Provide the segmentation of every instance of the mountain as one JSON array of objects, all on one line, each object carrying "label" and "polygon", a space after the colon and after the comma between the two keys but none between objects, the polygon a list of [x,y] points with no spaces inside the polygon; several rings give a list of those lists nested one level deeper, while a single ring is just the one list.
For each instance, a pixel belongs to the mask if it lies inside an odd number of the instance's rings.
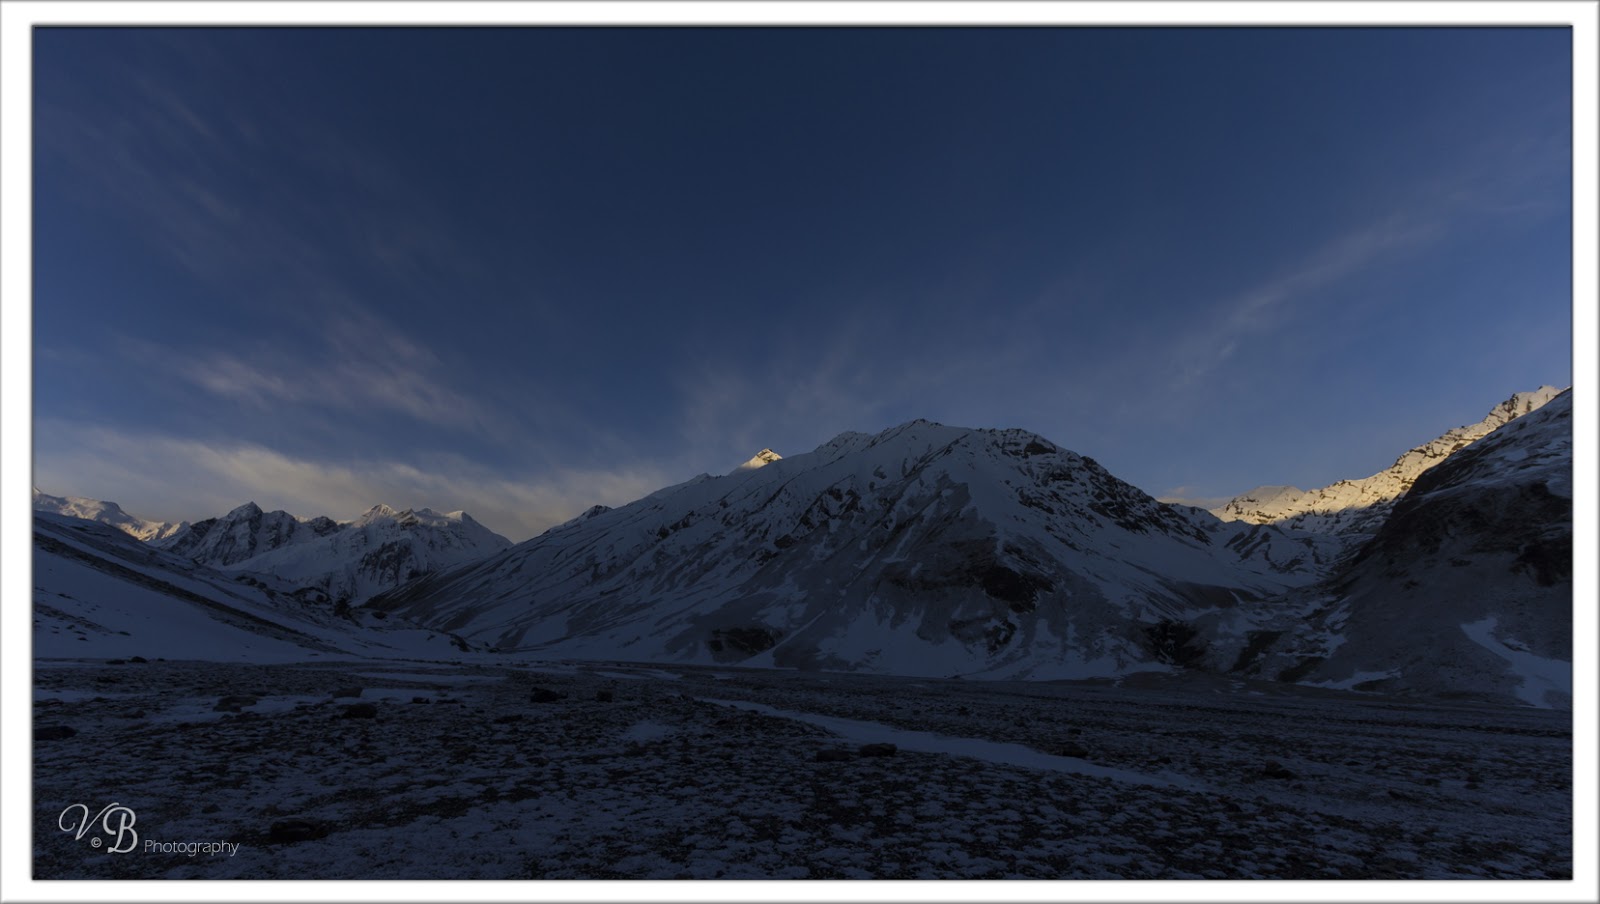
[{"label": "mountain", "polygon": [[461,512],[442,514],[429,509],[399,511],[378,504],[353,522],[338,522],[326,517],[302,519],[283,511],[265,512],[252,501],[221,517],[200,521],[159,544],[168,551],[222,570],[270,575],[323,591],[331,601],[354,603],[444,567],[479,559],[510,547],[510,542]]},{"label": "mountain", "polygon": [[1262,486],[1234,498],[1211,513],[1224,520],[1285,526],[1320,533],[1344,534],[1359,539],[1372,535],[1386,520],[1395,500],[1404,494],[1421,475],[1455,453],[1507,423],[1539,409],[1563,391],[1545,385],[1532,392],[1517,393],[1491,410],[1481,422],[1450,430],[1437,439],[1402,454],[1391,467],[1363,479],[1343,480],[1319,489],[1304,491],[1294,487]]},{"label": "mountain", "polygon": [[592,658],[661,659],[809,668],[861,669],[908,674],[1057,678],[1169,668],[1187,654],[1174,626],[1197,614],[1275,597],[1321,577],[1330,548],[1319,538],[1270,526],[1223,522],[1200,509],[1165,505],[1113,476],[1095,462],[1022,430],[967,430],[917,420],[874,435],[846,433],[805,454],[782,458],[766,450],[724,477],[701,475],[622,507],[591,512],[480,562],[441,571],[370,601],[370,605],[497,650]]},{"label": "mountain", "polygon": [[1200,636],[1247,633],[1247,644],[1237,654],[1225,645],[1208,665],[1252,675],[1362,690],[1517,700],[1537,706],[1570,706],[1572,646],[1572,410],[1570,390],[1460,450],[1418,477],[1374,535],[1327,578],[1254,623],[1218,632],[1217,619],[1195,626]]},{"label": "mountain", "polygon": [[385,657],[451,657],[461,655],[461,646],[450,636],[357,610],[341,615],[292,583],[220,572],[136,539],[108,524],[40,511],[34,515],[33,580],[33,652],[39,659],[131,657],[263,662],[308,661],[335,655]]},{"label": "mountain", "polygon": [[49,495],[34,487],[32,495],[34,511],[51,513],[98,522],[112,526],[142,541],[162,540],[187,528],[187,522],[160,522],[148,521],[129,515],[116,503],[77,497],[65,497]]}]

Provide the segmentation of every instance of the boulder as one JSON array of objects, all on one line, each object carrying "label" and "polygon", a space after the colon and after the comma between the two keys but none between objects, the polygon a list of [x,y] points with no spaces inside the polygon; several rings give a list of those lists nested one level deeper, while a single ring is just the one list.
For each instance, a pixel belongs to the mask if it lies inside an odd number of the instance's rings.
[{"label": "boulder", "polygon": [[532,690],[530,697],[531,702],[540,703],[544,703],[555,702],[564,699],[565,695],[542,687],[537,687]]},{"label": "boulder", "polygon": [[332,692],[332,699],[351,698],[359,698],[362,694],[362,688],[358,687],[347,687],[338,689]]},{"label": "boulder", "polygon": [[78,733],[76,729],[62,725],[49,725],[36,728],[33,734],[35,741],[46,740],[61,740],[73,737]]},{"label": "boulder", "polygon": [[378,710],[375,704],[367,702],[348,705],[344,710],[341,717],[344,718],[364,718],[368,719],[377,717]]},{"label": "boulder", "polygon": [[322,838],[327,836],[331,830],[331,825],[325,821],[305,818],[292,818],[272,823],[269,830],[269,840],[275,843],[292,843]]},{"label": "boulder", "polygon": [[884,757],[896,755],[898,747],[891,743],[869,743],[858,747],[858,754],[863,757]]},{"label": "boulder", "polygon": [[846,750],[834,748],[828,748],[817,751],[814,758],[815,762],[838,762],[851,760],[853,758],[851,753]]},{"label": "boulder", "polygon": [[228,695],[220,698],[212,710],[218,712],[228,712],[239,713],[242,708],[255,705],[258,701],[256,697],[245,695]]}]

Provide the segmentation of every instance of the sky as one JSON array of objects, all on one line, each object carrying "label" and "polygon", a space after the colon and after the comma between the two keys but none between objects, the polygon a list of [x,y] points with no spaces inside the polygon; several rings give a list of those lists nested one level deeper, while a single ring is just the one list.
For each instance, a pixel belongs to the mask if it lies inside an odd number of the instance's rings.
[{"label": "sky", "polygon": [[1221,500],[1259,485],[1319,486],[1380,471],[1407,449],[1482,416],[1515,391],[1571,384],[1571,42],[1566,29],[829,29],[36,29],[34,36],[34,484],[47,493],[114,500],[141,518],[201,520],[245,503],[349,519],[375,504],[465,511],[516,541],[600,503],[618,505],[702,472],[725,473],[763,448],[798,455],[847,430],[875,432],[918,417],[961,426],[1029,428],[1162,499]]}]

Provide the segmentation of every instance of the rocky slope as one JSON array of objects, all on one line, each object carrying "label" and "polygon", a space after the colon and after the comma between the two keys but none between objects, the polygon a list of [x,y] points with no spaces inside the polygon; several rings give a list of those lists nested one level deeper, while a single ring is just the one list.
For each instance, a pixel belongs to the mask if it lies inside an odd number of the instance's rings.
[{"label": "rocky slope", "polygon": [[1251,627],[1245,649],[1212,658],[1210,666],[1229,669],[1225,657],[1242,673],[1364,690],[1511,699],[1538,706],[1571,706],[1572,522],[1571,391],[1510,422],[1419,476],[1375,535],[1326,580]]},{"label": "rocky slope", "polygon": [[258,662],[299,661],[336,654],[364,656],[447,656],[459,652],[453,639],[437,631],[418,630],[399,619],[376,618],[358,610],[341,616],[319,599],[319,592],[276,579],[220,572],[138,540],[106,524],[43,512],[34,515],[33,588],[33,652],[36,659],[129,657]]}]

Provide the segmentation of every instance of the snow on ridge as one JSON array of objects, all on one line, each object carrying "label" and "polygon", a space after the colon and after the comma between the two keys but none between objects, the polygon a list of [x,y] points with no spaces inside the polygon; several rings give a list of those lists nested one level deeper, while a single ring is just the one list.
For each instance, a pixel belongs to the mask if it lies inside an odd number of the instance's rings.
[{"label": "snow on ridge", "polygon": [[340,522],[324,516],[302,518],[283,511],[263,512],[254,502],[239,506],[223,517],[204,520],[159,544],[162,548],[207,566],[228,571],[270,575],[327,593],[331,599],[357,602],[438,569],[485,557],[510,547],[510,542],[460,511],[447,516],[429,508],[398,510],[384,504],[377,504],[354,520]]},{"label": "snow on ridge", "polygon": [[1365,478],[1341,480],[1320,489],[1303,490],[1290,486],[1262,486],[1241,494],[1210,513],[1225,521],[1243,521],[1255,524],[1276,524],[1315,532],[1369,534],[1379,526],[1395,500],[1404,494],[1421,474],[1511,421],[1541,408],[1564,391],[1547,385],[1528,392],[1519,392],[1494,407],[1480,422],[1451,429],[1438,438],[1403,453],[1389,468]]},{"label": "snow on ridge", "polygon": [[54,496],[43,492],[37,487],[32,487],[33,510],[47,512],[102,523],[116,528],[142,541],[154,541],[166,539],[186,529],[189,522],[157,522],[138,518],[127,513],[117,503],[72,496]]}]

